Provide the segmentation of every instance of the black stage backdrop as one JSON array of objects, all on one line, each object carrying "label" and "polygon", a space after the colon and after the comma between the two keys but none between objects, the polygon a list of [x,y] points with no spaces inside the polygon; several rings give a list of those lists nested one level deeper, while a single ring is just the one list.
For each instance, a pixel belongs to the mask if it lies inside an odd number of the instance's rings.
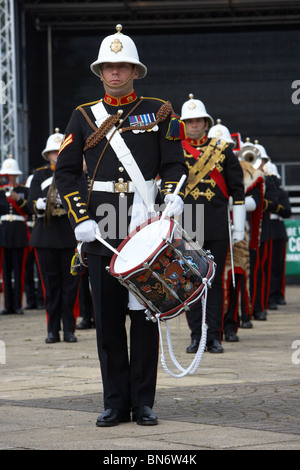
[{"label": "black stage backdrop", "polygon": [[[145,79],[136,81],[135,88],[138,95],[156,97],[172,102],[174,110],[180,114],[181,107],[191,93],[205,104],[208,113],[216,120],[220,118],[231,132],[240,132],[243,140],[250,136],[251,141],[258,139],[274,162],[299,161],[300,155],[299,133],[300,125],[300,105],[293,100],[293,83],[298,80],[300,86],[300,28],[283,29],[277,29],[241,31],[237,30],[214,32],[166,34],[158,33],[130,34],[138,48],[140,59],[149,69]],[[54,127],[59,127],[63,134],[73,108],[81,104],[99,99],[104,95],[101,81],[90,70],[90,65],[97,57],[103,35],[86,32],[67,32],[53,31],[53,85]],[[46,32],[31,31],[27,68],[31,78],[28,82],[28,94],[30,129],[30,167],[38,167],[42,162],[40,152],[44,147],[48,136],[47,99],[48,88],[46,63],[47,51]],[[126,24],[122,30],[126,35]]]}]

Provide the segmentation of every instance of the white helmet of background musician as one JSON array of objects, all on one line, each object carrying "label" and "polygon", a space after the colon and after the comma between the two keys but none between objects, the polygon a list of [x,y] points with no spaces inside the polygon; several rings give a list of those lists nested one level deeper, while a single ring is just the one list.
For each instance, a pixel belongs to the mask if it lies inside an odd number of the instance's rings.
[{"label": "white helmet of background musician", "polygon": [[3,161],[2,166],[0,172],[0,174],[11,175],[21,175],[22,173],[19,168],[18,163],[13,157],[11,154],[8,158]]},{"label": "white helmet of background musician", "polygon": [[47,140],[46,146],[42,153],[43,158],[48,161],[48,152],[55,151],[59,151],[62,142],[64,137],[63,134],[59,134],[59,128],[55,128],[55,133],[49,136]]},{"label": "white helmet of background musician", "polygon": [[217,123],[217,124],[211,127],[208,133],[208,137],[211,138],[215,137],[228,143],[232,149],[235,145],[235,144],[227,127],[221,124],[221,120],[219,119],[218,118]]},{"label": "white helmet of background musician", "polygon": [[214,125],[214,121],[212,117],[207,113],[205,106],[202,101],[195,99],[193,94],[189,94],[189,100],[183,104],[181,111],[181,120],[201,118],[207,118],[208,120],[208,128],[210,128]]},{"label": "white helmet of background musician", "polygon": [[110,35],[103,39],[99,50],[98,59],[92,63],[90,67],[93,73],[100,77],[100,65],[106,63],[129,63],[137,65],[139,73],[138,78],[140,79],[145,77],[147,73],[147,69],[145,65],[140,62],[138,52],[134,41],[129,36],[122,34],[122,25],[118,24],[116,27],[117,33]]},{"label": "white helmet of background musician", "polygon": [[258,143],[258,140],[255,140],[254,142],[254,146],[259,150],[261,158],[266,160],[270,160],[270,157],[268,156],[266,151],[264,147]]}]

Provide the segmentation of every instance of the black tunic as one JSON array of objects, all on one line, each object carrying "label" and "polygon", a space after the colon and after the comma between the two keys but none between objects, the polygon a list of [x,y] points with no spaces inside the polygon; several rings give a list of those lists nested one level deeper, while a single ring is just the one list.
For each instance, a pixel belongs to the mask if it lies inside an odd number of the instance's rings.
[{"label": "black tunic", "polygon": [[[82,157],[84,152],[89,176],[92,180],[99,159],[102,154],[101,161],[96,172],[95,181],[118,181],[119,178],[123,178],[125,182],[131,179],[119,161],[110,145],[104,150],[108,140],[104,137],[95,147],[83,151],[87,138],[95,131],[78,108],[73,112],[66,130],[66,137],[59,155],[55,172],[56,184],[68,214],[73,228],[81,222],[90,218],[99,222],[103,216],[102,209],[109,206],[114,208],[117,227],[116,233],[108,233],[107,240],[112,246],[117,247],[124,238],[123,227],[120,235],[118,228],[121,206],[121,211],[132,206],[133,200],[133,194],[129,194],[124,198],[120,207],[120,195],[115,193],[92,191],[89,206],[84,205],[84,199],[80,193],[78,179],[82,171]],[[123,139],[129,148],[143,175],[146,180],[154,179],[159,175],[162,181],[161,188],[163,196],[168,188],[172,193],[183,174],[187,174],[187,170],[184,160],[182,147],[180,141],[173,141],[166,138],[169,122],[169,117],[158,124],[158,131],[150,130],[135,132],[136,128],[130,125],[129,117],[157,114],[160,108],[165,102],[156,99],[144,98],[133,111],[133,107],[139,102],[117,106],[113,106],[103,103],[108,114],[116,115],[118,110],[123,110],[122,118],[124,121],[121,125]],[[92,242],[86,248],[86,252],[110,256],[112,252],[98,242]],[[84,105],[83,108],[91,122],[95,125],[95,118],[89,105]],[[127,228],[130,220],[128,216]]]}]

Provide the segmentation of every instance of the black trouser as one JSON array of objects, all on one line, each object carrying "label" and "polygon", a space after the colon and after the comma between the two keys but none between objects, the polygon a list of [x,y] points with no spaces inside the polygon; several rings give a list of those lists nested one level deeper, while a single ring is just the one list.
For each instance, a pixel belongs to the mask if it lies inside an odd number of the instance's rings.
[{"label": "black trouser", "polygon": [[37,283],[37,290],[35,284],[35,276],[36,258],[34,249],[29,249],[27,256],[25,272],[25,290],[27,302],[27,306],[44,306],[44,301],[41,281],[39,272],[37,271],[38,282]]},{"label": "black trouser", "polygon": [[[203,248],[206,250],[210,250],[216,264],[216,271],[212,286],[208,291],[206,317],[206,322],[208,327],[207,336],[207,343],[209,343],[216,339],[220,341],[221,339],[221,332],[223,327],[224,305],[224,291],[223,278],[226,259],[229,244],[228,240],[215,240],[211,241],[205,241]],[[191,339],[200,340],[201,336],[202,310],[201,301],[198,301],[187,313],[187,319],[191,332]]]},{"label": "black trouser", "polygon": [[121,285],[118,280],[109,274],[105,268],[110,264],[110,257],[102,257],[95,255],[88,255],[88,264],[94,304],[98,352],[102,375],[104,395],[104,409],[115,408],[125,410],[144,405],[153,406],[156,386],[158,355],[158,329],[157,324],[147,320],[143,310],[129,311],[131,321],[130,328],[130,352],[128,357],[127,331],[125,323],[126,319],[128,299],[128,290]]},{"label": "black trouser", "polygon": [[[4,290],[4,297],[5,307],[9,310],[13,311],[22,307],[22,299],[24,290],[25,272],[25,267],[27,252],[27,248],[20,247],[22,248],[4,248],[3,253],[3,262],[2,262]],[[12,281],[14,278],[14,288]]]},{"label": "black trouser", "polygon": [[75,311],[75,307],[78,291],[78,277],[70,275],[70,268],[71,260],[74,254],[74,248],[59,249],[37,248],[37,254],[38,262],[44,293],[45,305],[47,320],[48,333],[52,333],[56,334],[60,331],[62,322],[64,332],[74,332],[76,327]]},{"label": "black trouser", "polygon": [[80,315],[83,319],[89,321],[94,320],[94,310],[92,298],[90,290],[89,279],[89,273],[87,268],[86,271],[80,276],[79,293]]},{"label": "black trouser", "polygon": [[271,277],[270,285],[269,302],[270,304],[275,303],[279,301],[284,300],[285,296],[285,268],[286,246],[286,239],[274,239],[273,242],[272,256]]},{"label": "black trouser", "polygon": [[[228,307],[224,317],[224,333],[235,332],[235,334],[238,330],[240,319],[244,322],[250,321],[251,317],[250,314],[249,295],[247,287],[247,277],[245,272],[241,273],[235,272],[235,288],[231,280],[228,290]],[[241,307],[241,313],[239,316],[239,307]]]},{"label": "black trouser", "polygon": [[267,311],[266,310],[268,305],[271,271],[272,249],[272,240],[261,242],[260,246],[258,250],[250,250],[250,289],[252,301],[252,312],[253,314]]}]

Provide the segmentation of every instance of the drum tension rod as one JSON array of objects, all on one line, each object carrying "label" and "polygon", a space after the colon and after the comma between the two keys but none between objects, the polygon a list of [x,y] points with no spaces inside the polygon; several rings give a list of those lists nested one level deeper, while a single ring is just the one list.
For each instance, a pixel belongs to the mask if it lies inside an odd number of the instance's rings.
[{"label": "drum tension rod", "polygon": [[180,302],[181,302],[181,300],[178,296],[176,292],[171,288],[170,287],[161,277],[161,276],[151,269],[150,265],[147,263],[143,263],[143,266],[147,269],[149,269],[156,279],[158,279],[175,298]]}]

